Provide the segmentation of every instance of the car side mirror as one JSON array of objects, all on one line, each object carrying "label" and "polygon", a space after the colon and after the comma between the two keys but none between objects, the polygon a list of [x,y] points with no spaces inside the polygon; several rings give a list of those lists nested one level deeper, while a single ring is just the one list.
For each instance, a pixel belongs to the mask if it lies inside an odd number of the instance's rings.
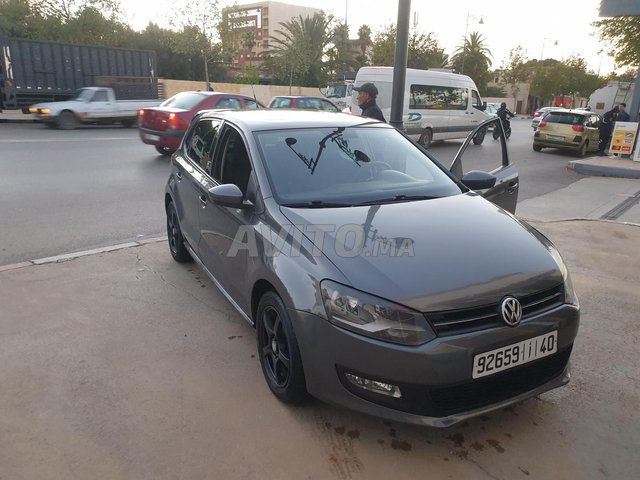
[{"label": "car side mirror", "polygon": [[208,191],[209,197],[214,203],[227,207],[236,208],[243,208],[244,205],[243,200],[244,195],[238,186],[234,184],[225,184],[210,188]]},{"label": "car side mirror", "polygon": [[479,171],[474,170],[467,173],[461,178],[461,182],[467,187],[472,190],[481,190],[493,187],[498,179],[492,174],[487,172]]}]

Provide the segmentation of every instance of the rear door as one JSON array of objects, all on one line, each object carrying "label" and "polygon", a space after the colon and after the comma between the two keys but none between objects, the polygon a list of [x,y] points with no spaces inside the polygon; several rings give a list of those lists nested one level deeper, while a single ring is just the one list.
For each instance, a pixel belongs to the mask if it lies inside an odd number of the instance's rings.
[{"label": "rear door", "polygon": [[[511,213],[515,214],[519,188],[519,175],[515,165],[510,162],[506,140],[498,118],[493,118],[479,124],[468,136],[453,160],[449,171],[459,180],[466,174],[474,170],[487,171],[494,175],[497,179],[494,186],[484,190],[478,191],[482,196]],[[471,140],[481,129],[497,128],[500,133],[499,138],[494,141],[490,136],[486,136],[482,145],[474,145]]]}]

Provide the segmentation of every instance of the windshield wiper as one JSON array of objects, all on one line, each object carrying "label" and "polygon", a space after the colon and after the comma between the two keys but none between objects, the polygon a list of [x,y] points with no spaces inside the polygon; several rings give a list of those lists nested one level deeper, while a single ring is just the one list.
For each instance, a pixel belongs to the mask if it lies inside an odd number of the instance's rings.
[{"label": "windshield wiper", "polygon": [[327,202],[320,200],[314,200],[306,202],[288,203],[280,205],[284,207],[295,208],[329,208],[350,207],[354,205],[350,203]]},{"label": "windshield wiper", "polygon": [[413,195],[398,194],[393,197],[382,198],[358,203],[354,204],[354,206],[358,206],[371,205],[391,203],[424,200],[429,200],[433,199],[442,198],[439,196]]}]

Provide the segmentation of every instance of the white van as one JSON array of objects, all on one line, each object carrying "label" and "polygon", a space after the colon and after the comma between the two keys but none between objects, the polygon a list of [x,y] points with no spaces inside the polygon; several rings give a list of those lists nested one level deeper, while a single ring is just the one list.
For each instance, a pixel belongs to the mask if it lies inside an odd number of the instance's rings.
[{"label": "white van", "polygon": [[[485,107],[475,84],[470,77],[441,70],[429,70],[407,69],[404,95],[403,118],[404,127],[408,135],[427,148],[433,140],[439,140],[465,138],[479,124],[493,116],[484,111]],[[377,102],[387,120],[390,120],[393,77],[393,67],[361,67],[356,75],[355,87],[368,82],[374,83],[379,92]],[[357,115],[362,114],[354,95],[352,102],[352,113]],[[485,132],[481,131],[474,137],[473,142],[480,145],[483,141]]]}]

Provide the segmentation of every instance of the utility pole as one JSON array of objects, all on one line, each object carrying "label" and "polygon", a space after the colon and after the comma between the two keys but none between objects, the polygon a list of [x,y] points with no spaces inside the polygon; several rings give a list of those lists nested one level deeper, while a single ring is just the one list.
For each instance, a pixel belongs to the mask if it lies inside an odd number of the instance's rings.
[{"label": "utility pole", "polygon": [[410,25],[410,0],[399,0],[398,11],[397,30],[394,71],[393,80],[391,109],[390,120],[389,124],[399,130],[404,131],[402,116],[403,112],[404,94],[408,53],[409,25]]}]

